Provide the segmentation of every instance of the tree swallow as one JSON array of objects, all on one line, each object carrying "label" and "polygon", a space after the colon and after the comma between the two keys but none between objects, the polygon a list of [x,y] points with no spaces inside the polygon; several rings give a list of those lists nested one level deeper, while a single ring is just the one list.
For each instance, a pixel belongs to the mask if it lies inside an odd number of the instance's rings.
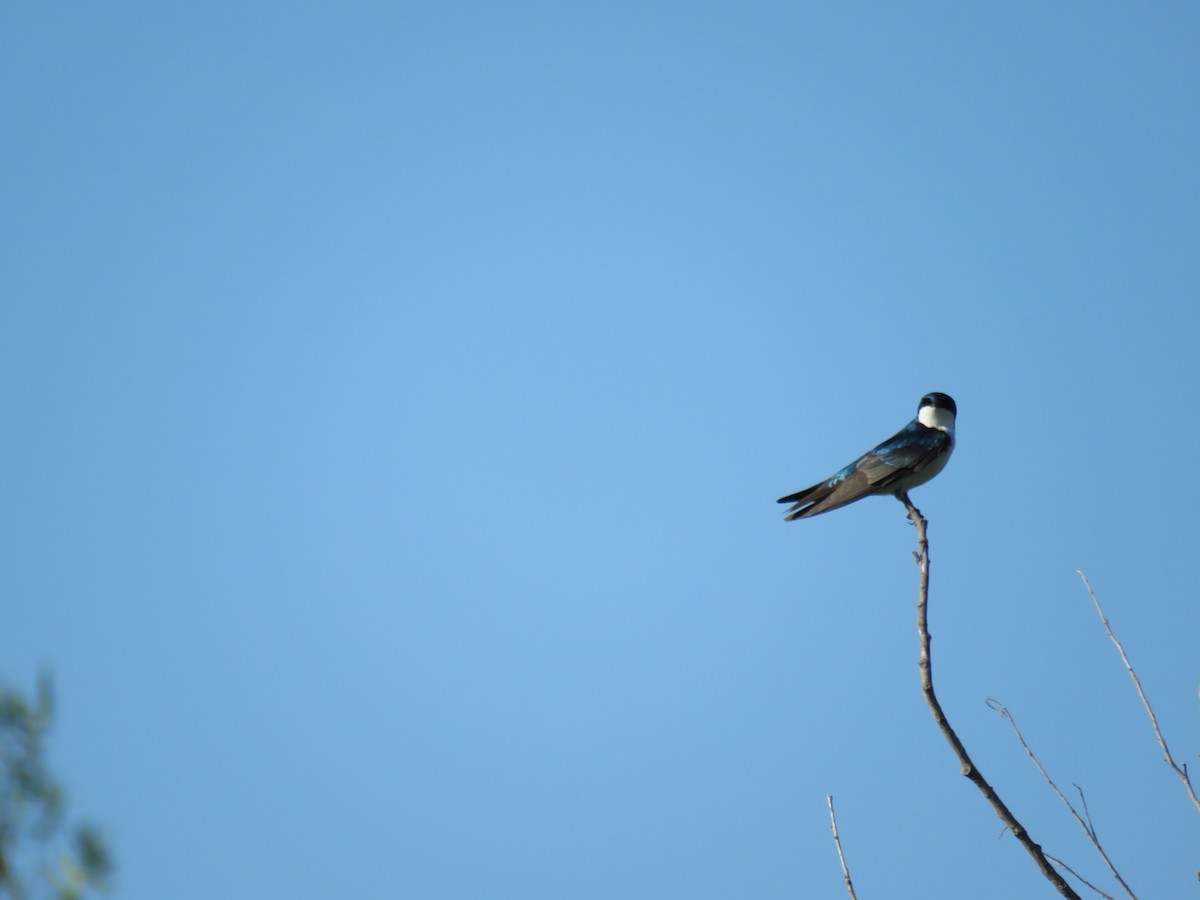
[{"label": "tree swallow", "polygon": [[930,480],[944,468],[954,448],[956,404],[948,394],[933,392],[922,397],[916,417],[896,434],[826,480],[799,492],[780,498],[777,502],[794,504],[784,519],[788,521],[809,517],[842,507],[869,495],[890,494],[904,501],[909,490]]}]

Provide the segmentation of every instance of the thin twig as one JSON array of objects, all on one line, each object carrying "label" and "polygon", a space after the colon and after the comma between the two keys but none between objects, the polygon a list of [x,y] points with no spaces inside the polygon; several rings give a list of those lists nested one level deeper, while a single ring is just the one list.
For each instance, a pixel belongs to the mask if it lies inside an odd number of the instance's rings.
[{"label": "thin twig", "polygon": [[848,868],[843,854],[834,811],[832,795],[827,795],[827,803],[830,814],[833,837],[847,890],[851,900],[857,900],[856,895]]},{"label": "thin twig", "polygon": [[1068,872],[1083,884],[1107,900],[1116,900],[1112,896],[1108,894],[1089,881],[1064,862],[1053,855],[1047,854],[1048,859]]},{"label": "thin twig", "polygon": [[1077,784],[1073,784],[1080,796],[1081,803],[1083,807],[1088,829],[1091,834],[1095,834],[1094,824],[1087,804],[1086,797],[1081,787]]},{"label": "thin twig", "polygon": [[1046,879],[1052,883],[1062,896],[1082,900],[1049,861],[1039,845],[1033,840],[972,762],[966,750],[948,720],[934,692],[930,648],[931,638],[928,630],[927,617],[929,574],[929,553],[927,535],[927,521],[905,493],[899,493],[898,497],[908,511],[908,517],[916,528],[919,553],[914,553],[919,569],[919,587],[917,607],[917,626],[920,642],[919,664],[922,692],[938,726],[960,762],[961,771],[981,792],[993,807],[997,814],[1031,856]]},{"label": "thin twig", "polygon": [[[1137,900],[1136,896],[1120,874],[1100,843],[1086,805],[1086,799],[1081,788],[1075,785],[1080,795],[1086,817],[1086,821],[1060,789],[1044,768],[1024,737],[1008,708],[998,701],[989,698],[987,705],[1008,721],[1021,745],[1039,772],[1058,797],[1066,806],[1079,825],[1085,832],[1114,877],[1132,900]],[[1091,888],[1092,886],[1072,870],[1068,870]]]},{"label": "thin twig", "polygon": [[1117,649],[1148,715],[1155,735],[1164,756],[1164,760],[1178,775],[1197,810],[1200,811],[1200,801],[1188,775],[1186,764],[1182,767],[1175,762],[1168,748],[1151,705],[1143,689],[1139,678],[1132,666],[1121,643],[1115,635],[1095,593],[1083,572],[1077,568],[1076,572],[1081,579],[1096,609],[1107,634]]}]

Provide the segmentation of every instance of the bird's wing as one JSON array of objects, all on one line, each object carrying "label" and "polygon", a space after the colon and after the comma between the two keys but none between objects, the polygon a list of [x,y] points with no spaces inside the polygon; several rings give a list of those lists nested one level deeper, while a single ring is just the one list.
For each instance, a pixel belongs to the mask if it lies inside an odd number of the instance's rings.
[{"label": "bird's wing", "polygon": [[863,472],[858,470],[859,465],[872,454],[866,454],[844,468],[828,479],[802,491],[780,498],[778,502],[794,504],[785,517],[786,521],[809,517],[841,507],[878,491],[877,485],[872,483]]},{"label": "bird's wing", "polygon": [[887,486],[915,469],[919,469],[947,448],[952,440],[947,433],[938,429],[929,428],[914,421],[888,440],[880,444],[858,462],[858,471],[863,474],[875,492],[884,490]]}]

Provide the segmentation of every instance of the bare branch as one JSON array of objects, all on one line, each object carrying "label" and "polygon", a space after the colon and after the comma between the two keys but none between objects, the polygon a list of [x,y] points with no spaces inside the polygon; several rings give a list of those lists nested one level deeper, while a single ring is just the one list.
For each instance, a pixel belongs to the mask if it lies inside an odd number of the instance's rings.
[{"label": "bare branch", "polygon": [[931,637],[928,630],[927,617],[929,573],[929,555],[927,535],[927,521],[905,493],[899,493],[898,498],[905,506],[917,533],[918,552],[914,554],[919,568],[919,587],[917,607],[917,626],[920,642],[919,664],[922,692],[938,726],[960,762],[961,771],[984,795],[1001,819],[1031,856],[1046,879],[1052,883],[1062,896],[1082,900],[1049,861],[1039,845],[1033,840],[972,762],[966,750],[948,720],[934,692],[930,649]]},{"label": "bare branch", "polygon": [[830,814],[833,837],[847,890],[851,900],[857,900],[856,894],[852,884],[851,877],[843,854],[834,811],[832,795],[827,795],[827,803]]},{"label": "bare branch", "polygon": [[1181,767],[1174,760],[1168,748],[1151,705],[1121,643],[1115,635],[1095,593],[1083,572],[1077,569],[1076,573],[1081,579],[1096,609],[1107,634],[1115,646],[1131,678],[1143,705],[1149,717],[1153,730],[1164,756],[1164,760],[1178,775],[1194,805],[1200,812],[1200,800],[1192,784],[1185,765]]},{"label": "bare branch", "polygon": [[1051,855],[1047,854],[1047,857],[1054,863],[1067,871],[1083,884],[1107,900],[1116,900],[1112,896],[1108,894],[1089,881],[1060,859]]},{"label": "bare branch", "polygon": [[[1061,791],[1042,765],[1023,736],[1008,708],[998,701],[989,698],[987,705],[999,713],[1001,717],[1008,721],[1021,745],[1039,772],[1054,792],[1065,805],[1077,822],[1087,835],[1115,878],[1132,900],[1137,900],[1136,896],[1120,874],[1100,843],[1086,805],[1086,799],[1081,788],[1075,785],[1080,795],[1086,817],[1086,822],[1070,801]],[[1068,869],[1081,881],[1096,890],[1093,886],[1072,870]]]}]

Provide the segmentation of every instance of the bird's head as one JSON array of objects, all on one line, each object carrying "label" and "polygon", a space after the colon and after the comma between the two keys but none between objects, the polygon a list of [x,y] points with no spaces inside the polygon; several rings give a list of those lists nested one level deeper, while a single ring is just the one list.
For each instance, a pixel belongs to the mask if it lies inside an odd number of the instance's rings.
[{"label": "bird's head", "polygon": [[932,392],[923,396],[920,402],[917,418],[920,423],[930,428],[935,428],[953,434],[954,430],[957,410],[955,402],[948,394],[937,392]]}]

